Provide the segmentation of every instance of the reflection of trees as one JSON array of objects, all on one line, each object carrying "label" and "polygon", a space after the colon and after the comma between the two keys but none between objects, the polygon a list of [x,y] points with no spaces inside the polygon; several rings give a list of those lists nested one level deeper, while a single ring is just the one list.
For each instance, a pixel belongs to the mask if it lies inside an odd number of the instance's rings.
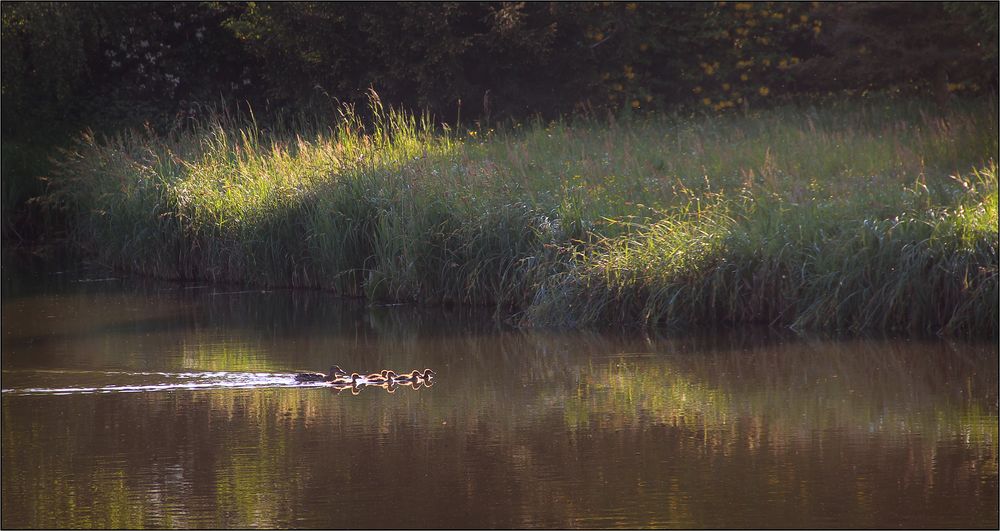
[{"label": "reflection of trees", "polygon": [[4,397],[4,526],[66,524],[65,517],[82,526],[364,527],[481,526],[724,526],[755,521],[792,526],[883,526],[888,523],[977,525],[996,517],[996,362],[985,348],[882,341],[833,342],[759,338],[641,339],[548,332],[506,332],[472,328],[452,334],[430,325],[397,333],[391,327],[369,337],[356,358],[375,357],[397,365],[450,365],[432,390],[337,395],[326,389],[278,389],[69,397]]},{"label": "reflection of trees", "polygon": [[993,346],[914,341],[801,339],[755,332],[670,336],[504,329],[472,312],[338,304],[322,293],[277,292],[210,296],[198,290],[142,291],[132,295],[92,284],[60,299],[67,317],[21,330],[21,337],[5,341],[4,369],[20,369],[31,355],[65,366],[247,371],[327,368],[333,361],[351,370],[434,368],[440,375],[433,389],[336,394],[323,388],[196,391],[141,394],[3,397],[3,527],[250,527],[497,527],[728,526],[758,522],[765,526],[995,526],[997,485],[997,360]]}]

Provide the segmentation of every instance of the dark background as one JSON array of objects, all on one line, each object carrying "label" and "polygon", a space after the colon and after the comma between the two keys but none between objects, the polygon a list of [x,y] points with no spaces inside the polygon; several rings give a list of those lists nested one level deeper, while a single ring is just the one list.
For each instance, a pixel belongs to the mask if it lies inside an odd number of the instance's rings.
[{"label": "dark background", "polygon": [[85,127],[104,134],[126,127],[146,127],[162,133],[182,126],[211,111],[252,111],[258,123],[293,117],[332,120],[339,105],[364,101],[368,88],[376,90],[385,104],[431,115],[432,121],[462,128],[497,127],[528,117],[589,116],[599,118],[651,112],[714,113],[742,112],[782,102],[861,97],[873,93],[933,99],[942,107],[952,98],[997,93],[998,3],[837,3],[725,2],[697,3],[524,3],[276,3],[168,2],[146,3],[2,3],[2,108],[4,237],[26,238],[32,230],[30,198],[42,192],[47,162],[55,147],[68,145]]}]

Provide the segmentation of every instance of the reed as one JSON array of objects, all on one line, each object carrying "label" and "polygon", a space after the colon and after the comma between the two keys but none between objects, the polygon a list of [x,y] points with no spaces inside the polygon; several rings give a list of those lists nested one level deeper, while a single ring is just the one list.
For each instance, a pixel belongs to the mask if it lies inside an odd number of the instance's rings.
[{"label": "reed", "polygon": [[582,326],[610,322],[647,324],[674,323],[761,322],[797,328],[902,330],[976,335],[997,333],[996,101],[961,102],[944,114],[915,101],[836,104],[821,108],[789,106],[749,115],[695,118],[672,115],[622,121],[571,120],[552,123],[511,124],[502,130],[441,131],[428,118],[384,108],[372,92],[366,121],[346,106],[332,126],[322,127],[318,120],[266,130],[252,122],[221,115],[164,136],[132,131],[99,140],[90,135],[64,156],[50,199],[70,213],[73,240],[100,261],[119,269],[157,277],[327,289],[343,295],[383,300],[486,305],[524,325]]}]

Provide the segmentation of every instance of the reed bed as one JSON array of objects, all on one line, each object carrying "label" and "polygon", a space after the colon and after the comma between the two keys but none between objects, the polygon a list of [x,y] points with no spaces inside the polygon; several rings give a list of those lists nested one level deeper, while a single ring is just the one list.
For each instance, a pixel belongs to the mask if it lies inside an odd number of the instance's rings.
[{"label": "reed bed", "polygon": [[790,106],[745,115],[697,118],[669,115],[623,120],[581,119],[456,132],[437,129],[429,118],[383,108],[373,93],[367,119],[344,107],[325,129],[318,118],[286,128],[267,129],[218,115],[167,135],[130,131],[102,140],[89,136],[64,157],[50,199],[70,215],[72,239],[98,261],[119,269],[155,277],[325,289],[341,295],[391,301],[488,305],[520,325],[585,326],[613,322],[638,325],[761,322],[804,329],[901,330],[961,335],[997,334],[997,114],[995,101],[960,102],[944,113],[915,101],[828,104],[822,107]]}]

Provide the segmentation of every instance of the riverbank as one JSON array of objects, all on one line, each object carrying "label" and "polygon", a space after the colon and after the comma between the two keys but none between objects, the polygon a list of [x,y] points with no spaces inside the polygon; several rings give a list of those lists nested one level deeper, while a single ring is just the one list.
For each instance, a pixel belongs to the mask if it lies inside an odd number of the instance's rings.
[{"label": "riverbank", "polygon": [[157,277],[315,288],[377,300],[488,305],[522,325],[584,326],[614,322],[643,325],[727,322],[848,331],[889,330],[980,336],[997,334],[997,102],[960,101],[944,114],[918,102],[831,103],[822,107],[791,106],[739,116],[693,118],[662,116],[627,121],[512,124],[507,130],[439,131],[427,120],[385,109],[373,101],[374,120],[364,122],[347,109],[331,128],[313,123],[270,131],[217,117],[166,137],[133,131],[108,139],[88,138],[66,156],[53,180],[49,205],[66,210],[72,242],[99,261],[117,269]]}]

